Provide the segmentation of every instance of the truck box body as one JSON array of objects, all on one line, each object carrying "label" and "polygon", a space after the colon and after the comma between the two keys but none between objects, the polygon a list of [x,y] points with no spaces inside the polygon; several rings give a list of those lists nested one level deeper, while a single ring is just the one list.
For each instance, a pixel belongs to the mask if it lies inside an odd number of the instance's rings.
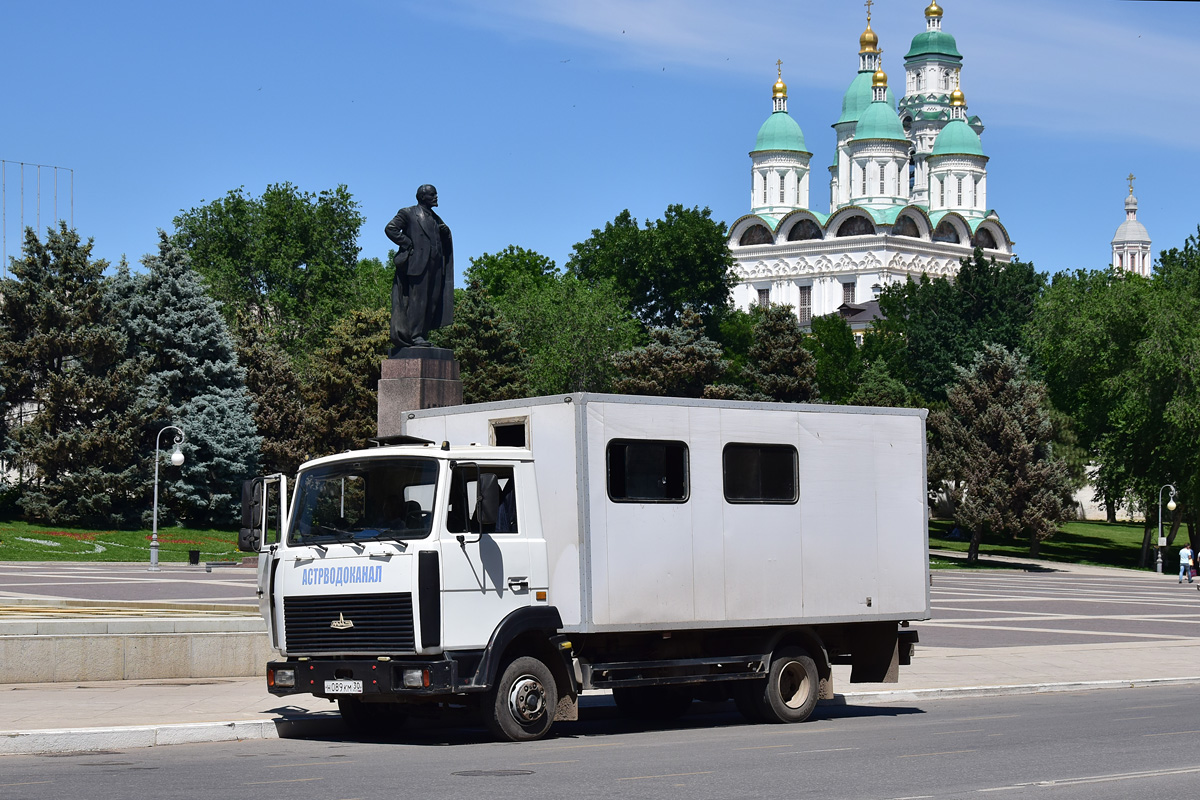
[{"label": "truck box body", "polygon": [[[548,566],[550,604],[558,608],[567,632],[755,626],[801,621],[808,623],[926,619],[929,615],[924,410],[797,404],[751,403],[578,394],[565,396],[417,411],[405,414],[405,434],[439,442],[496,444],[497,428],[521,428],[533,459]],[[686,445],[687,491],[684,502],[613,502],[606,486],[608,445],[613,441],[670,441]],[[795,448],[798,485],[797,502],[726,502],[723,490],[723,452],[731,444],[779,445]]]}]

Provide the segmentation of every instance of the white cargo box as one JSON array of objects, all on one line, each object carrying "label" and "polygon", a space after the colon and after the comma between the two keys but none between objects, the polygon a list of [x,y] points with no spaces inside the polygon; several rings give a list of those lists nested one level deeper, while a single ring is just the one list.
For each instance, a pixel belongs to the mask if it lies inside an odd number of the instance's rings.
[{"label": "white cargo box", "polygon": [[549,603],[559,609],[566,631],[594,632],[927,619],[929,615],[928,537],[926,503],[925,410],[698,400],[589,394],[575,394],[406,412],[403,433],[440,443],[526,446],[533,454],[541,525],[549,566]]}]

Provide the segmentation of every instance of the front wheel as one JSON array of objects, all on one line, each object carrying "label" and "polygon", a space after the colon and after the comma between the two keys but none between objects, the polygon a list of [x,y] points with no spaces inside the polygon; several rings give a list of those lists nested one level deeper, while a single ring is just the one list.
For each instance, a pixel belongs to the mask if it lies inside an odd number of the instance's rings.
[{"label": "front wheel", "polygon": [[766,682],[748,681],[736,688],[742,693],[736,696],[739,709],[749,720],[784,723],[795,723],[805,721],[816,707],[820,686],[816,664],[806,651],[797,647],[785,647],[776,652],[772,658]]},{"label": "front wheel", "polygon": [[483,707],[484,722],[497,738],[510,741],[530,741],[542,738],[550,729],[558,702],[556,685],[549,668],[538,659],[530,657],[519,657],[509,663],[489,693]]}]

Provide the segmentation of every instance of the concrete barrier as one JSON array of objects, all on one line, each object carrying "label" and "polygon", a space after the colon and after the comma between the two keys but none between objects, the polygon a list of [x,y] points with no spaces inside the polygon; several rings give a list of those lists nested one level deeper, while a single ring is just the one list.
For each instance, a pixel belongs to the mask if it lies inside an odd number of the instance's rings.
[{"label": "concrete barrier", "polygon": [[29,620],[19,619],[0,621],[0,684],[186,678],[241,677],[261,675],[266,662],[276,654],[269,644],[263,619],[250,617],[200,618],[142,618]]}]

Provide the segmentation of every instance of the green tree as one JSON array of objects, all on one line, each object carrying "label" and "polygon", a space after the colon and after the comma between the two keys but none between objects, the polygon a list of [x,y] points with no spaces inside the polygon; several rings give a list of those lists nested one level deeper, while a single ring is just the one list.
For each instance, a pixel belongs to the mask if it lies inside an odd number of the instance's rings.
[{"label": "green tree", "polygon": [[538,285],[556,277],[558,272],[554,261],[539,253],[510,244],[498,254],[485,253],[478,257],[469,259],[471,266],[467,269],[464,276],[468,284],[478,282],[491,298],[499,298],[507,296],[513,288],[531,283]]},{"label": "green tree", "polygon": [[527,396],[528,357],[518,341],[516,328],[505,319],[478,278],[472,278],[466,289],[456,292],[454,324],[434,332],[432,340],[435,346],[451,349],[460,365],[464,402],[473,403],[515,399]]},{"label": "green tree", "polygon": [[852,405],[881,407],[911,407],[919,402],[903,383],[890,375],[886,361],[881,359],[867,364],[863,371],[859,382],[846,402]]},{"label": "green tree", "polygon": [[625,394],[698,398],[705,395],[705,389],[724,373],[727,365],[722,356],[721,348],[704,334],[704,324],[699,314],[689,309],[684,309],[678,326],[651,329],[649,333],[651,341],[648,345],[618,353],[613,358],[618,375],[613,384],[614,391]]},{"label": "green tree", "polygon": [[631,348],[639,340],[639,327],[610,281],[585,282],[570,273],[544,280],[519,282],[495,303],[516,328],[518,341],[529,357],[528,389],[534,396],[583,391],[600,392],[609,390],[615,373],[612,358],[615,353]]},{"label": "green tree", "polygon": [[1040,542],[1052,536],[1071,509],[1071,485],[1066,469],[1052,449],[1053,430],[1048,399],[1044,385],[1030,377],[1027,358],[1000,345],[986,344],[968,368],[958,368],[959,381],[948,392],[946,408],[930,414],[931,449],[929,461],[931,485],[947,480],[966,488],[956,500],[955,522],[971,535],[967,561],[975,562],[984,536],[1028,539],[1032,556],[1038,555]]},{"label": "green tree", "polygon": [[153,437],[146,420],[156,419],[160,411],[133,388],[142,384],[146,369],[127,336],[123,304],[103,275],[108,262],[91,259],[92,241],[82,242],[78,234],[61,222],[42,243],[32,229],[26,229],[21,257],[11,260],[11,277],[0,281],[0,384],[4,391],[3,404],[18,414],[5,443],[5,459],[23,480],[17,503],[26,517],[56,524],[125,525],[139,512],[144,498],[146,454],[152,451]]},{"label": "green tree", "polygon": [[174,219],[176,242],[188,250],[193,268],[204,277],[213,297],[221,302],[229,325],[250,324],[264,328],[267,337],[295,357],[306,355],[323,342],[334,322],[362,295],[356,277],[359,265],[357,239],[363,218],[345,186],[312,194],[287,183],[269,185],[260,197],[247,196],[241,188],[229,192],[224,198],[183,212]]},{"label": "green tree", "polygon": [[856,388],[862,372],[861,356],[850,325],[839,315],[835,313],[811,319],[811,335],[804,339],[804,346],[814,355],[816,383],[820,386],[822,399],[835,403],[845,403]]},{"label": "green tree", "polygon": [[172,423],[185,431],[185,462],[169,479],[159,481],[166,488],[167,502],[160,501],[160,508],[194,525],[232,524],[239,516],[241,482],[256,473],[261,441],[256,429],[251,398],[244,384],[244,370],[238,365],[234,342],[214,300],[209,297],[199,276],[190,268],[186,253],[160,231],[159,252],[141,259],[148,272],[129,280],[128,323],[130,338],[145,360],[145,376],[138,390],[147,404],[164,403],[164,413],[153,421],[155,432]]},{"label": "green tree", "polygon": [[314,454],[329,454],[362,447],[377,433],[378,389],[382,361],[389,353],[389,308],[353,310],[335,324],[326,343],[314,353],[305,375],[306,433],[307,451]]},{"label": "green tree", "polygon": [[1032,263],[1016,261],[1004,265],[983,257],[982,250],[976,249],[972,258],[964,258],[955,279],[921,277],[919,282],[911,280],[886,287],[879,298],[880,308],[886,319],[876,325],[883,336],[899,337],[904,343],[904,374],[896,376],[914,388],[928,401],[944,399],[947,388],[956,380],[956,367],[967,365],[985,343],[995,343],[1011,349],[1021,345],[1024,329],[1032,317],[1036,303],[1045,286],[1045,276],[1036,272]]},{"label": "green tree", "polygon": [[602,229],[594,229],[588,239],[575,245],[567,266],[568,271],[590,283],[603,279],[612,281],[614,289],[627,299],[635,316],[647,327],[669,327],[676,324],[685,308],[693,309],[706,319],[728,304],[734,280],[732,269],[734,261],[727,245],[727,229],[724,223],[712,220],[710,209],[687,209],[677,204],[668,207],[663,218],[641,227],[626,209]]},{"label": "green tree", "polygon": [[754,328],[754,343],[750,349],[748,373],[757,392],[779,402],[806,402],[819,399],[820,393],[816,379],[816,362],[811,353],[804,346],[804,334],[792,307],[785,305],[772,305],[761,311]]},{"label": "green tree", "polygon": [[245,369],[245,384],[253,400],[254,422],[262,441],[259,458],[259,469],[266,474],[281,473],[294,475],[302,463],[310,457],[327,453],[310,452],[306,434],[307,426],[302,377],[284,351],[277,345],[264,339],[256,328],[246,327],[242,332],[244,339],[237,344],[238,363]]}]

